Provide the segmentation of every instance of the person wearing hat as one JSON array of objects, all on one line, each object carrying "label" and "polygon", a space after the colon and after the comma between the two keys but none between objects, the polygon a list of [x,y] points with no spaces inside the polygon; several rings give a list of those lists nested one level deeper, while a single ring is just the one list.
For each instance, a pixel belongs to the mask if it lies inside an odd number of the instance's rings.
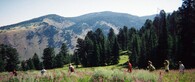
[{"label": "person wearing hat", "polygon": [[170,61],[166,60],[164,61],[165,71],[165,72],[169,72],[169,62]]},{"label": "person wearing hat", "polygon": [[155,67],[153,66],[151,61],[148,61],[148,64],[147,69],[151,72],[155,70]]}]

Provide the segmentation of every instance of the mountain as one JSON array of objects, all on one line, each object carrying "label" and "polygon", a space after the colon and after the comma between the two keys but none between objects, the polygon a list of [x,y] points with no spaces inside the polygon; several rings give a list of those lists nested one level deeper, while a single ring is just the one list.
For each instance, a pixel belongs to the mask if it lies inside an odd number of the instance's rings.
[{"label": "mountain", "polygon": [[0,27],[0,44],[5,44],[10,45],[18,50],[19,54],[20,54],[21,60],[27,59],[33,56],[34,53],[37,53],[41,58],[44,49],[49,46],[55,48],[56,53],[58,53],[62,43],[66,43],[71,53],[74,49],[76,44],[77,38],[84,38],[84,37],[88,31],[92,30],[96,30],[97,28],[101,28],[106,35],[111,27],[112,28],[114,29],[115,33],[118,33],[119,28],[121,28],[124,26],[130,27],[134,27],[138,29],[143,25],[146,19],[153,19],[155,15],[140,17],[128,14],[123,13],[119,13],[107,11],[103,12],[90,13],[76,17],[64,17],[54,14],[52,14],[36,18],[22,22],[16,24]]}]

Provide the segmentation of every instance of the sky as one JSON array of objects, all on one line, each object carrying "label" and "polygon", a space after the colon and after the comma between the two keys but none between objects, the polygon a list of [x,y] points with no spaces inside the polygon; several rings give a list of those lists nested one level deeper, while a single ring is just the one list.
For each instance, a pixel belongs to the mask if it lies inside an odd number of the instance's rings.
[{"label": "sky", "polygon": [[89,13],[107,11],[126,13],[139,16],[143,16],[155,14],[159,13],[159,11],[163,9],[167,12],[172,12],[177,10],[182,4],[182,0],[0,0],[0,26],[3,26],[13,24],[34,18],[50,14],[55,14],[66,17],[73,17],[78,16]]}]

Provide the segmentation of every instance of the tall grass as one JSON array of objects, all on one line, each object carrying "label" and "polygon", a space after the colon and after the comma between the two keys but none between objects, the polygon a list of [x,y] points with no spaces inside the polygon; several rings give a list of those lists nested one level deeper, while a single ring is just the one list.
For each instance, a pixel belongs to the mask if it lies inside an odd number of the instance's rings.
[{"label": "tall grass", "polygon": [[137,69],[132,71],[132,73],[130,73],[125,70],[128,70],[123,68],[115,69],[103,67],[98,67],[96,68],[86,68],[76,69],[76,72],[74,73],[69,74],[67,70],[68,69],[63,69],[47,70],[45,74],[43,75],[41,75],[40,71],[28,71],[24,72],[22,71],[18,71],[18,76],[13,76],[8,72],[6,72],[0,73],[0,82],[195,82],[195,69],[191,70],[187,70],[186,69],[185,74],[180,74],[179,75],[178,70],[172,70],[168,73],[166,73],[162,70],[154,71],[155,72],[150,72],[146,70],[139,70]]},{"label": "tall grass", "polygon": [[184,74],[180,74],[177,70],[173,70],[169,73],[165,73],[163,76],[162,74],[163,82],[195,82],[195,69],[191,69],[189,70],[185,70],[185,73]]},{"label": "tall grass", "polygon": [[134,71],[132,75],[133,75],[134,78],[144,81],[156,82],[158,80],[159,76],[160,75],[155,74],[155,73],[144,70],[137,70],[135,71]]},{"label": "tall grass", "polygon": [[117,69],[111,70],[101,69],[97,69],[99,70],[95,70],[94,75],[93,73],[91,80],[89,81],[94,81],[105,82],[103,81],[110,82],[131,82],[136,80],[145,81],[156,82],[158,79],[158,75],[157,75],[153,73],[151,73],[145,70],[141,70],[135,71],[131,73],[127,72],[123,69],[121,70]]}]

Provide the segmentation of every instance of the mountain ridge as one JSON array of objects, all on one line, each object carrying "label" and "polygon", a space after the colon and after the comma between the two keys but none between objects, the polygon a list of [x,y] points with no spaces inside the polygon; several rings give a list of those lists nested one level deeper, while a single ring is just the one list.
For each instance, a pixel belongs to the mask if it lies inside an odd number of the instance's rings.
[{"label": "mountain ridge", "polygon": [[0,30],[4,30],[2,29],[6,27],[7,29],[7,27],[16,26],[21,24],[26,23],[33,20],[36,21],[38,20],[36,19],[43,19],[49,17],[49,18],[52,17],[60,17],[66,19],[74,19],[72,20],[77,19],[78,19],[84,16],[86,16],[93,15],[94,17],[94,14],[102,13],[106,14],[104,13],[108,13],[111,14],[109,13],[122,14],[124,17],[124,15],[128,16],[132,16],[139,17],[143,19],[145,19],[149,18],[150,20],[154,20],[152,19],[157,15],[155,14],[143,16],[139,16],[133,15],[126,13],[115,12],[109,11],[104,11],[100,12],[96,12],[84,14],[79,16],[71,17],[66,17],[55,14],[49,14],[41,16],[26,20],[13,24],[3,25],[5,26],[0,26]]},{"label": "mountain ridge", "polygon": [[[128,28],[135,27],[138,29],[143,25],[146,19],[147,18],[141,18],[137,16],[129,15],[128,14],[111,12],[105,11],[107,12],[91,13],[87,14],[76,17],[65,17],[54,14],[51,14],[35,18],[14,24],[1,27],[0,28],[0,44],[5,44],[10,45],[17,49],[20,55],[22,60],[32,57],[34,53],[37,53],[41,58],[44,48],[45,48],[49,46],[55,48],[57,54],[60,49],[60,47],[62,43],[66,43],[68,47],[71,52],[75,49],[77,38],[84,38],[84,37],[88,31],[93,30],[93,31],[97,29],[97,28],[101,28],[103,30],[104,34],[108,33],[110,28],[113,28],[116,34],[120,28],[124,27],[122,26],[127,26]],[[153,16],[147,17],[152,20],[152,17],[155,17]]]}]

